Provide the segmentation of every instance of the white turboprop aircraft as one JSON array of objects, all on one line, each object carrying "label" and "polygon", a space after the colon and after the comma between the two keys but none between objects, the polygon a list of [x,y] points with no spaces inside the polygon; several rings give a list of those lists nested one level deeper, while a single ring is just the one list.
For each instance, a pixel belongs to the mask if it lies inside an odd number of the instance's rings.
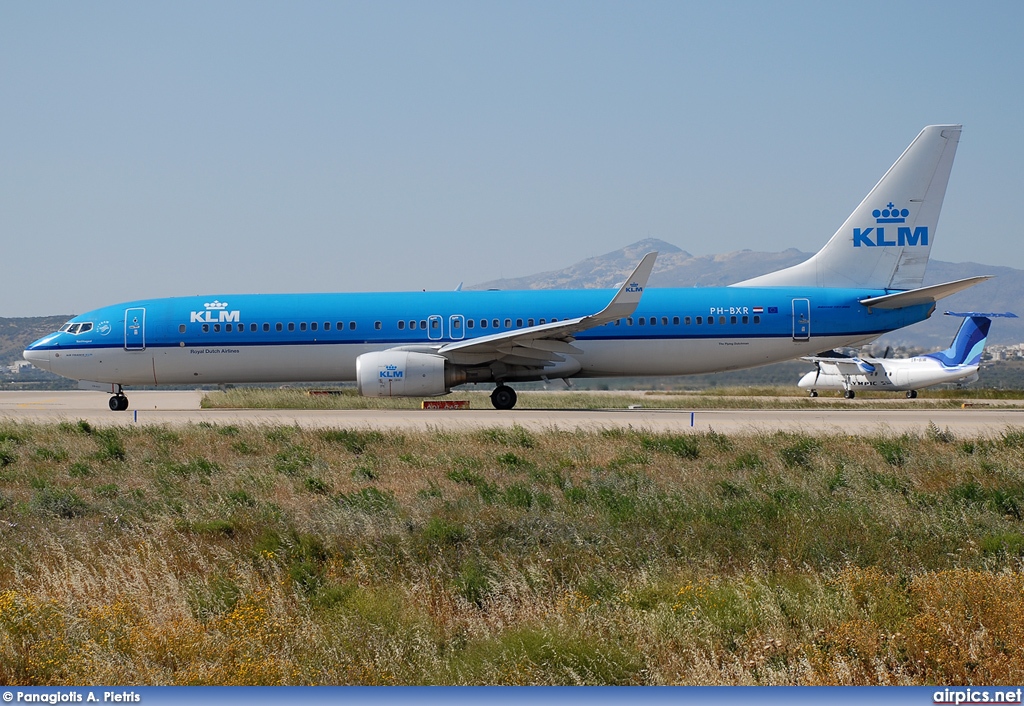
[{"label": "white turboprop aircraft", "polygon": [[916,398],[918,389],[944,383],[977,381],[980,361],[987,339],[992,317],[1018,318],[1013,313],[966,313],[944,312],[948,315],[966,317],[950,347],[946,350],[908,358],[895,359],[849,356],[834,352],[816,356],[806,356],[801,359],[815,363],[816,369],[807,373],[798,383],[799,388],[809,389],[811,397],[816,397],[819,390],[843,390],[847,399],[854,399],[856,390],[905,391],[908,398]]}]

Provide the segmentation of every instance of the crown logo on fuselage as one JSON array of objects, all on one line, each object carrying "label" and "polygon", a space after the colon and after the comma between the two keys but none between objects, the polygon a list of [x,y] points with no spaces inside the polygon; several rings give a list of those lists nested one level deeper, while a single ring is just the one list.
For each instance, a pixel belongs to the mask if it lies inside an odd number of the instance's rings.
[{"label": "crown logo on fuselage", "polygon": [[231,311],[227,310],[228,303],[216,299],[211,302],[204,303],[204,310],[190,312],[190,323],[235,323],[240,322],[240,310],[235,310]]}]

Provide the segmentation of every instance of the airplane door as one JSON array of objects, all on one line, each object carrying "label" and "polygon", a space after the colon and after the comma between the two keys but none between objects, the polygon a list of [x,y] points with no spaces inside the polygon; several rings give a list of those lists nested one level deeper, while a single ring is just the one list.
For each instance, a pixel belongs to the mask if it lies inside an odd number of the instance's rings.
[{"label": "airplane door", "polygon": [[464,315],[452,315],[449,319],[449,337],[453,340],[462,340],[465,335],[464,329],[465,327]]},{"label": "airplane door", "polygon": [[802,298],[792,300],[793,323],[793,341],[808,341],[810,337],[810,310],[809,299]]},{"label": "airplane door", "polygon": [[126,350],[145,350],[145,317],[146,309],[141,307],[126,309],[125,316],[125,328],[124,333],[125,337],[124,346]]},{"label": "airplane door", "polygon": [[440,340],[443,335],[443,318],[438,315],[430,315],[427,320],[428,324],[428,336],[429,340]]}]

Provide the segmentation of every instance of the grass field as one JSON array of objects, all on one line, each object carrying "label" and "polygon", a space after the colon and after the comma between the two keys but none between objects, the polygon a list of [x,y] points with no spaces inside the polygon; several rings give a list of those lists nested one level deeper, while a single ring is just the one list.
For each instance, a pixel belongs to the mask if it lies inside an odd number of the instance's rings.
[{"label": "grass field", "polygon": [[1007,428],[987,439],[956,438],[936,427],[921,436],[667,435],[634,430],[532,433],[517,427],[456,434],[220,426],[92,428],[87,422],[41,425],[0,423],[0,684],[1010,684],[1024,682],[1024,430]]},{"label": "grass field", "polygon": [[[1022,391],[978,390],[923,390],[917,400],[907,400],[902,393],[859,392],[856,401],[845,400],[839,392],[812,399],[796,387],[766,387],[720,388],[685,392],[663,391],[519,391],[517,408],[544,409],[623,409],[635,404],[650,408],[694,409],[800,409],[845,408],[868,401],[873,408],[901,409],[911,405],[917,408],[946,409],[958,408],[967,399],[984,399],[994,406],[1019,406],[1024,395]],[[420,407],[423,398],[368,398],[359,396],[354,388],[320,389],[321,394],[311,394],[310,390],[301,388],[285,389],[237,387],[223,391],[212,391],[205,394],[201,403],[202,408],[263,409],[414,409]],[[473,409],[493,409],[489,399],[490,389],[478,391],[458,390],[439,399],[450,400],[468,400]]]}]

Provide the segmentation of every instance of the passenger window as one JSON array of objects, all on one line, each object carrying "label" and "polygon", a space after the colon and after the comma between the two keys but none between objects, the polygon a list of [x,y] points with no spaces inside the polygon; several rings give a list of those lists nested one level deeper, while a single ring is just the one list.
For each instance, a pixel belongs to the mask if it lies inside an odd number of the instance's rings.
[{"label": "passenger window", "polygon": [[279,322],[275,325],[276,331],[280,332],[283,331],[283,324]]},{"label": "passenger window", "polygon": [[543,318],[542,318],[540,319],[539,320],[539,325],[544,325],[546,322],[547,321]]},{"label": "passenger window", "polygon": [[481,319],[480,323],[480,327],[483,328],[487,328],[488,326],[488,321],[485,319]]},{"label": "passenger window", "polygon": [[377,330],[381,330],[382,328],[382,322],[380,321],[375,321],[374,325],[374,329]]},{"label": "passenger window", "polygon": [[214,324],[214,332],[220,332],[221,328],[221,327],[219,323],[218,324]]},{"label": "passenger window", "polygon": [[720,316],[719,319],[719,323],[720,325],[724,325],[726,322],[726,317],[724,316]]},{"label": "passenger window", "polygon": [[699,316],[697,316],[695,320],[697,326],[703,324],[703,317]]},{"label": "passenger window", "polygon": [[657,324],[657,317],[653,317],[653,315],[650,319],[650,325],[654,326],[655,325]]},{"label": "passenger window", "polygon": [[300,331],[306,331],[307,327],[307,325],[305,322],[301,322],[300,325]]},{"label": "passenger window", "polygon": [[510,318],[506,318],[504,322],[505,327],[507,328],[511,328],[511,320]]},{"label": "passenger window", "polygon": [[735,316],[731,316],[730,323],[732,324],[736,324],[737,322],[737,317]]},{"label": "passenger window", "polygon": [[354,321],[350,321],[349,324],[349,329],[351,330],[355,330],[358,324]]},{"label": "passenger window", "polygon": [[684,325],[688,326],[691,325],[691,318],[690,316],[686,316],[683,320],[684,320]]},{"label": "passenger window", "polygon": [[714,318],[713,316],[709,316],[708,318],[707,316],[707,324],[709,325],[713,325],[714,323]]},{"label": "passenger window", "polygon": [[295,325],[293,322],[289,322],[288,325],[288,331],[292,332],[293,331],[295,330]]},{"label": "passenger window", "polygon": [[742,324],[748,324],[749,322],[749,317],[746,315],[745,314],[742,318]]},{"label": "passenger window", "polygon": [[755,324],[759,324],[760,322],[760,316],[756,315],[753,318],[753,323]]},{"label": "passenger window", "polygon": [[331,322],[327,321],[328,322],[324,322],[324,330],[327,331],[331,330]]},{"label": "passenger window", "polygon": [[633,325],[633,318],[631,317],[627,317],[626,320],[627,325]]},{"label": "passenger window", "polygon": [[500,323],[499,319],[493,319],[492,322],[492,326],[495,328],[499,328],[500,324]]},{"label": "passenger window", "polygon": [[645,317],[639,317],[638,320],[638,324],[640,325],[644,325],[646,324],[646,320]]},{"label": "passenger window", "polygon": [[427,325],[426,320],[420,320],[420,328],[425,330],[427,327]]},{"label": "passenger window", "polygon": [[210,329],[209,324],[203,324],[202,327],[202,332],[205,333],[209,333]]},{"label": "passenger window", "polygon": [[438,329],[440,324],[439,320],[435,319],[431,319],[430,322],[430,327],[433,331],[434,330]]},{"label": "passenger window", "polygon": [[180,324],[179,327],[179,333],[185,333],[186,331],[186,325],[184,324]]},{"label": "passenger window", "polygon": [[262,328],[264,332],[268,332],[270,331],[270,327],[269,323],[263,323],[263,324]]},{"label": "passenger window", "polygon": [[414,319],[409,322],[409,326],[410,330],[415,330],[417,327],[417,323]]},{"label": "passenger window", "polygon": [[310,323],[310,330],[313,331],[317,331],[318,329],[318,323],[314,321]]},{"label": "passenger window", "polygon": [[516,320],[516,326],[518,327],[522,327],[523,325],[523,319],[520,318]]},{"label": "passenger window", "polygon": [[405,328],[405,321],[403,320],[399,320],[398,323],[398,329],[400,330],[404,330]]},{"label": "passenger window", "polygon": [[474,320],[472,319],[467,319],[466,325],[467,324],[467,329],[473,329],[475,324]]},{"label": "passenger window", "polygon": [[343,322],[338,321],[336,325],[336,330],[340,331],[344,330],[344,322]]},{"label": "passenger window", "polygon": [[460,330],[461,328],[461,320],[457,318],[451,320],[451,328],[455,330]]},{"label": "passenger window", "polygon": [[530,318],[527,321],[527,325],[530,327],[534,326],[534,319]]},{"label": "passenger window", "polygon": [[679,326],[678,325],[680,324],[680,320],[678,316],[674,316],[676,317],[673,317],[673,325]]}]

